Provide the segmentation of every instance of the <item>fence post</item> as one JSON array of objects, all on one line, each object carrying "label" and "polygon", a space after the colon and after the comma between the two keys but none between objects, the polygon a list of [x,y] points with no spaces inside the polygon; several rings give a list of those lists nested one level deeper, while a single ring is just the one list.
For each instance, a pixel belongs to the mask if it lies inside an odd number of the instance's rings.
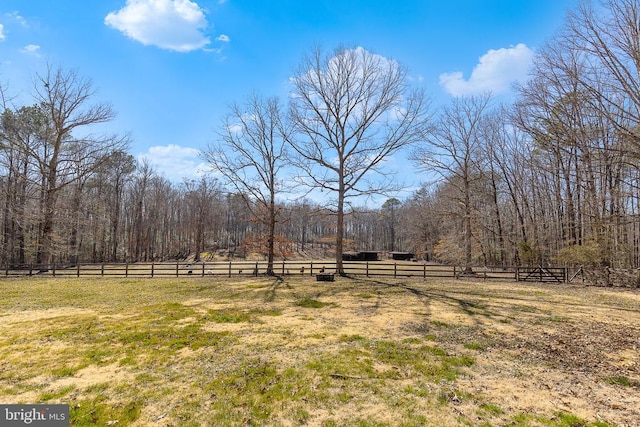
[{"label": "fence post", "polygon": [[313,261],[311,261],[310,264],[310,276],[313,276]]},{"label": "fence post", "polygon": [[229,277],[231,277],[231,273],[232,265],[231,261],[229,261],[228,276]]},{"label": "fence post", "polygon": [[78,279],[80,276],[80,263],[78,263],[76,267],[77,267],[77,271],[76,271]]},{"label": "fence post", "polygon": [[154,263],[152,260],[151,269],[151,276],[153,279],[154,275]]},{"label": "fence post", "polygon": [[56,277],[56,267],[54,262],[52,265],[52,276],[55,277]]},{"label": "fence post", "polygon": [[282,266],[282,274],[284,277],[285,273],[285,262],[283,259]]},{"label": "fence post", "polygon": [[520,280],[520,268],[521,267],[517,266],[515,268],[515,278],[516,282],[519,282]]},{"label": "fence post", "polygon": [[426,262],[424,262],[423,265],[423,278],[426,278]]},{"label": "fence post", "polygon": [[104,277],[104,263],[105,262],[101,263],[101,277]]},{"label": "fence post", "polygon": [[202,264],[201,277],[204,277],[205,273],[205,263],[203,260]]},{"label": "fence post", "polygon": [[394,263],[394,278],[398,277],[397,276],[397,263]]},{"label": "fence post", "polygon": [[125,265],[125,277],[128,277],[128,262],[126,262]]},{"label": "fence post", "polygon": [[367,260],[366,265],[366,277],[369,277],[369,263]]},{"label": "fence post", "polygon": [[454,278],[457,278],[456,265],[454,265],[453,268],[453,274]]}]

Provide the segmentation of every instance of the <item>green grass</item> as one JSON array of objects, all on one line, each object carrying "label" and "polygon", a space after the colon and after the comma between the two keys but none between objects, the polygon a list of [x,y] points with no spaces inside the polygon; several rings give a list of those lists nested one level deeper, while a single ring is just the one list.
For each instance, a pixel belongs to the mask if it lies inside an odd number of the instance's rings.
[{"label": "green grass", "polygon": [[470,342],[472,343],[468,343],[464,344],[464,347],[468,349],[479,351],[483,351],[486,350],[485,346],[481,344],[474,342]]},{"label": "green grass", "polygon": [[510,426],[516,426],[520,427],[535,426],[564,427],[614,427],[614,424],[612,424],[600,421],[590,422],[583,419],[573,414],[563,412],[559,412],[549,417],[532,414],[522,413],[513,417]]},{"label": "green grass", "polygon": [[316,309],[323,308],[329,306],[334,306],[334,304],[330,303],[325,303],[315,299],[308,297],[303,297],[298,300],[295,304],[296,306],[306,308],[312,308]]},{"label": "green grass", "polygon": [[605,380],[608,384],[613,384],[625,387],[633,387],[640,388],[640,381],[633,380],[625,376],[616,376],[614,377],[610,377]]}]

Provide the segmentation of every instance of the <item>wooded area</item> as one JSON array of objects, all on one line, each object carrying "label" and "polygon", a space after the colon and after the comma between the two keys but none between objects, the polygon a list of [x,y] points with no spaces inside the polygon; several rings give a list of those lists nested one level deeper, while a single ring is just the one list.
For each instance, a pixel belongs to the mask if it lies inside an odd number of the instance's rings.
[{"label": "wooded area", "polygon": [[[255,253],[277,259],[333,253],[340,264],[342,250],[413,251],[420,258],[465,266],[568,265],[620,268],[640,268],[640,176],[639,172],[640,66],[639,0],[612,0],[597,6],[586,2],[572,12],[555,38],[537,52],[529,81],[518,88],[514,103],[497,105],[489,94],[457,99],[431,113],[423,93],[412,91],[405,71],[393,61],[386,62],[360,48],[352,50],[340,48],[325,57],[318,51],[303,60],[294,80],[293,99],[287,110],[276,100],[252,96],[251,103],[234,105],[221,135],[222,144],[203,156],[219,171],[224,169],[220,155],[229,144],[247,147],[245,158],[255,163],[244,178],[246,186],[229,186],[231,180],[204,177],[197,181],[170,182],[129,154],[127,136],[95,134],[95,125],[108,122],[115,114],[109,104],[95,102],[93,83],[74,72],[50,66],[45,74],[34,77],[33,105],[13,106],[9,86],[2,86],[3,103],[0,130],[0,184],[1,258],[7,266],[116,262],[159,261],[211,254],[228,257]],[[426,177],[423,187],[404,201],[390,197],[379,209],[366,209],[344,202],[352,196],[387,193],[394,188],[380,162],[410,145],[417,172]],[[287,182],[328,190],[327,203],[288,198],[281,184]],[[257,134],[267,137],[254,150],[245,143]],[[257,184],[255,178],[265,171],[273,174]],[[227,170],[238,167],[236,160],[227,158]]]}]

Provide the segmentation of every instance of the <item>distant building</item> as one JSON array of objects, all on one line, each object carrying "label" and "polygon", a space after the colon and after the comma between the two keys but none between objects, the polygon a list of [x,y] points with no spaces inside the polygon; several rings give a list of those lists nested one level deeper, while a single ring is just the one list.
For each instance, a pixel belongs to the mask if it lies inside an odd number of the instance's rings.
[{"label": "distant building", "polygon": [[379,261],[378,251],[358,251],[356,252],[349,252],[343,253],[342,257],[343,261]]},{"label": "distant building", "polygon": [[415,258],[415,254],[410,252],[401,252],[397,251],[395,252],[390,252],[390,254],[393,260],[411,260]]}]

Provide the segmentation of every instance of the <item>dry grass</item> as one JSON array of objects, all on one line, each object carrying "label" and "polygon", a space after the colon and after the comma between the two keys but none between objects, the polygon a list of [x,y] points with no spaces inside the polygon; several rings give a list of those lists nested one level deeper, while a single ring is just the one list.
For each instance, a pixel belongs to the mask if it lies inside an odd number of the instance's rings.
[{"label": "dry grass", "polygon": [[69,403],[73,425],[177,425],[454,426],[640,426],[640,295],[638,291],[570,286],[434,280],[386,280],[337,278],[336,282],[317,282],[308,277],[279,280],[267,278],[220,279],[206,278],[162,279],[29,279],[0,280],[0,403]]}]

